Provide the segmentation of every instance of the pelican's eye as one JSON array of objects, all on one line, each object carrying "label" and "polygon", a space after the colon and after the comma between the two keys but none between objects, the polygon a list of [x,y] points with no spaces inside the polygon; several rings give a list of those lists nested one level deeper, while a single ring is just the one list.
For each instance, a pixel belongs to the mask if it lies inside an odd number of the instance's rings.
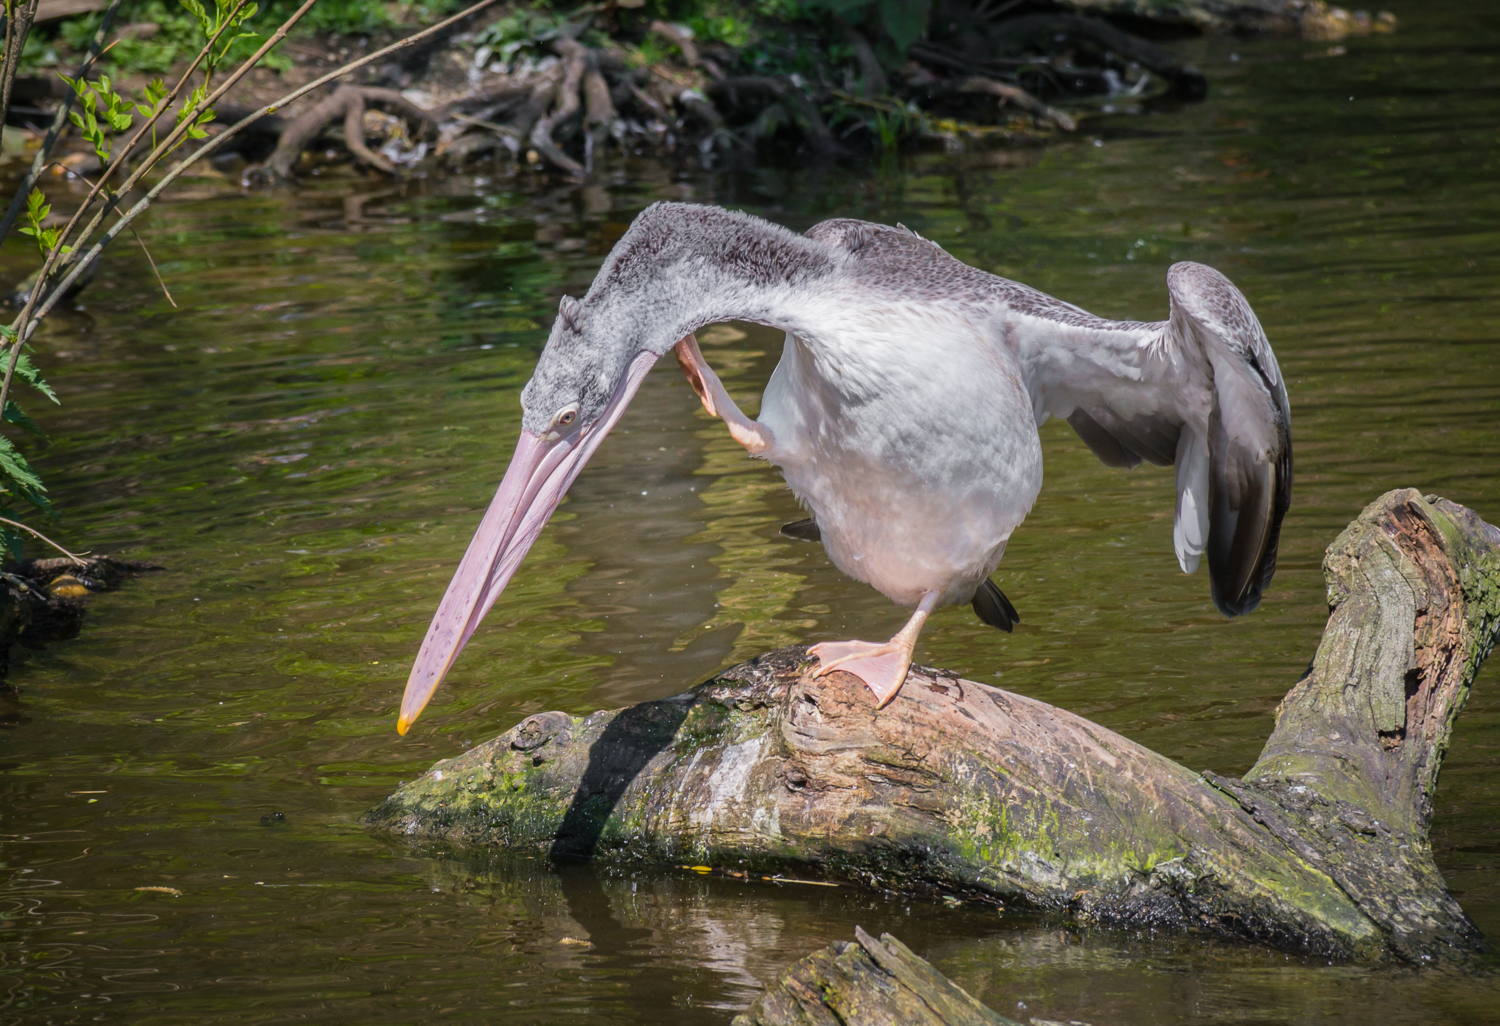
[{"label": "pelican's eye", "polygon": [[573,425],[578,420],[578,409],[577,404],[571,403],[559,410],[554,415],[550,428],[551,432],[558,432],[565,431]]}]

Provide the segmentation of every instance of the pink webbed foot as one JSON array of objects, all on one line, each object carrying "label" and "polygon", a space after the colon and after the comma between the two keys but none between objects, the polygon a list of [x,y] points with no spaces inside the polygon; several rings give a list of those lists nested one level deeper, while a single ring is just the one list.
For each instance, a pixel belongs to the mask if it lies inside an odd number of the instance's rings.
[{"label": "pink webbed foot", "polygon": [[814,676],[822,676],[836,669],[844,670],[858,677],[867,685],[877,698],[877,708],[882,708],[894,698],[904,683],[912,659],[912,647],[895,639],[882,644],[862,641],[826,642],[812,646],[808,651],[821,660]]}]

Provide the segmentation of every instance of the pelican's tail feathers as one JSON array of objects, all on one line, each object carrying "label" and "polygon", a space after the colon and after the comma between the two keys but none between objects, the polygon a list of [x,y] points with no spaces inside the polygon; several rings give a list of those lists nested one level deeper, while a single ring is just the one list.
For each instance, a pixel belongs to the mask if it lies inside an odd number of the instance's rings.
[{"label": "pelican's tail feathers", "polygon": [[979,619],[984,623],[1009,633],[1021,619],[1014,606],[1010,601],[992,580],[986,579],[980,584],[972,600],[972,606]]},{"label": "pelican's tail feathers", "polygon": [[813,542],[821,541],[821,532],[814,518],[810,517],[783,525],[780,530],[780,534],[791,539]]}]

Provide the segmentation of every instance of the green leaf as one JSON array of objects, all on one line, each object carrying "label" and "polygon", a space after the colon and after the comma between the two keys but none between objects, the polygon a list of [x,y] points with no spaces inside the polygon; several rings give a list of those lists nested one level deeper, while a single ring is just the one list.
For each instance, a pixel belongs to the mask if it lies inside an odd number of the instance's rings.
[{"label": "green leaf", "polygon": [[880,0],[880,15],[887,33],[901,53],[905,54],[910,45],[921,37],[926,30],[930,13],[930,0]]},{"label": "green leaf", "polygon": [[24,536],[18,531],[6,525],[0,525],[0,541],[15,563],[24,560]]},{"label": "green leaf", "polygon": [[33,419],[23,411],[13,399],[7,399],[3,417],[4,421],[14,424],[42,439],[47,441],[47,435]]},{"label": "green leaf", "polygon": [[15,375],[40,392],[55,404],[61,404],[55,393],[42,376],[27,354],[23,352],[19,356],[16,366]]},{"label": "green leaf", "polygon": [[0,434],[0,483],[38,508],[50,513],[51,506],[45,495],[45,486],[30,464],[9,439]]},{"label": "green leaf", "polygon": [[214,21],[207,13],[198,0],[181,0],[181,5],[195,16],[205,36],[211,36],[214,28]]},{"label": "green leaf", "polygon": [[109,118],[112,128],[117,131],[123,131],[131,127],[134,118],[131,115],[123,113],[111,113]]}]

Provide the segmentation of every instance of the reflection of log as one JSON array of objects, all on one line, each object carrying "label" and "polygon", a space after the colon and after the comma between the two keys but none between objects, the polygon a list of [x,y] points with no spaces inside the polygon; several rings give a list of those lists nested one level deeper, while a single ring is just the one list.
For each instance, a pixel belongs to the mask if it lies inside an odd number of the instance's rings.
[{"label": "reflection of log", "polygon": [[437,765],[368,814],[371,825],[411,836],[616,859],[685,861],[765,871],[791,868],[890,889],[951,894],[1069,912],[1084,920],[1196,929],[1337,957],[1421,959],[1480,949],[1480,935],[1444,888],[1427,842],[1433,790],[1456,716],[1500,628],[1500,533],[1463,508],[1409,491],[1390,492],[1368,508],[1331,546],[1324,563],[1334,609],[1311,670],[1286,697],[1262,757],[1242,781],[1193,772],[1102,727],[1043,703],[929,670],[915,670],[895,702],[878,714],[864,685],[845,673],[812,681],[800,648],[764,655],[678,697],[581,718],[555,712],[535,715],[493,741]]},{"label": "reflection of log", "polygon": [[731,1026],[838,1026],[849,1023],[899,1023],[903,1026],[1020,1026],[984,1006],[888,933],[877,940],[856,926],[856,943],[837,942],[804,958],[790,966],[745,1013],[735,1018]]}]

